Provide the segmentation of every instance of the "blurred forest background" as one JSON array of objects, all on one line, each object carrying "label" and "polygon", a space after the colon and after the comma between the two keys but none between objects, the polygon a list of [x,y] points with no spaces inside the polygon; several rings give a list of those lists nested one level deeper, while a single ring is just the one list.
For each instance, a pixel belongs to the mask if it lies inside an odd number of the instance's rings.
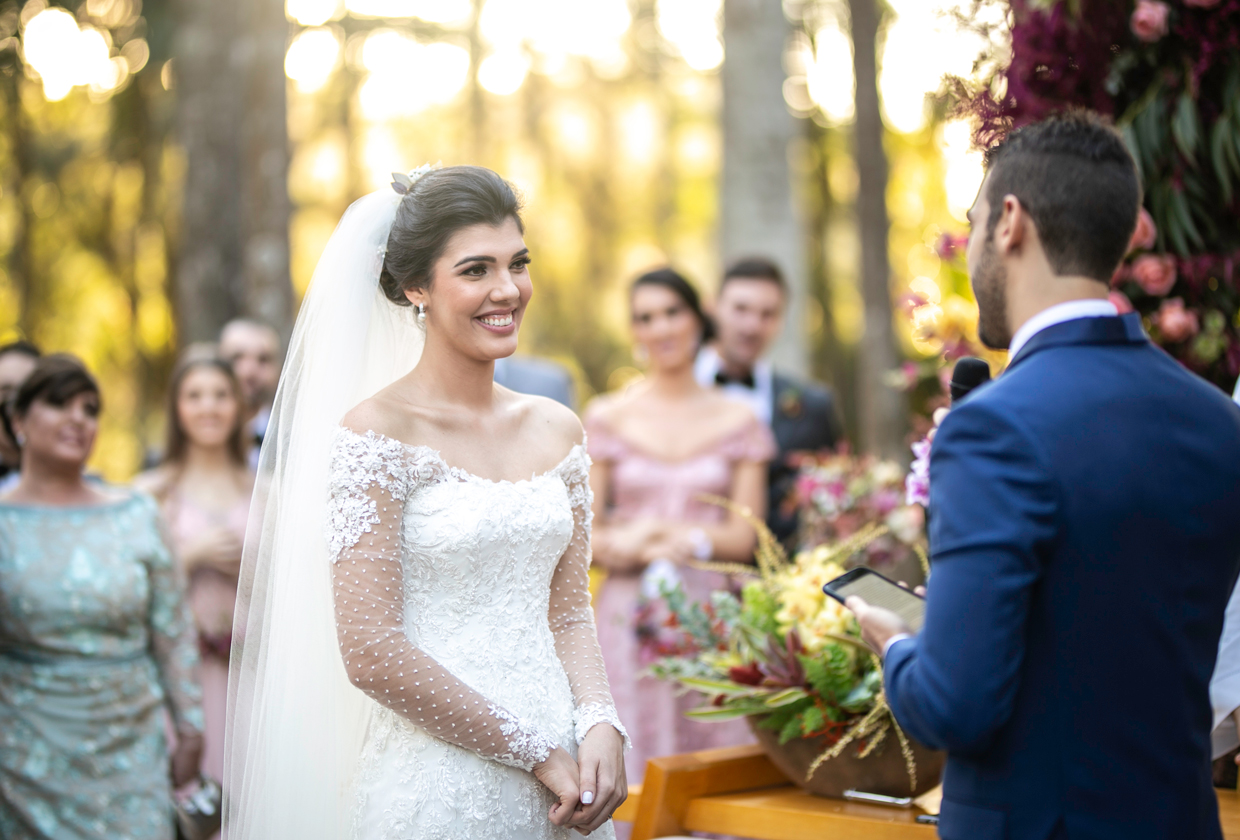
[{"label": "blurred forest background", "polygon": [[900,370],[939,356],[944,324],[967,325],[973,313],[965,276],[939,256],[943,234],[959,233],[982,174],[968,122],[950,119],[944,74],[982,80],[995,72],[979,56],[1004,54],[1003,5],[967,2],[963,11],[925,0],[479,0],[0,0],[0,342],[20,337],[81,355],[103,380],[106,411],[95,465],[110,479],[128,478],[161,435],[163,387],[179,347],[214,336],[224,321],[241,313],[271,322],[287,335],[321,249],[348,203],[423,162],[481,163],[511,178],[524,193],[537,296],[522,334],[522,352],[552,357],[573,369],[585,398],[641,376],[628,350],[625,288],[639,271],[669,262],[687,273],[709,297],[727,258],[762,251],[782,261],[794,286],[787,333],[776,354],[780,365],[830,383],[838,393],[852,441],[890,456],[904,451],[907,415]]}]

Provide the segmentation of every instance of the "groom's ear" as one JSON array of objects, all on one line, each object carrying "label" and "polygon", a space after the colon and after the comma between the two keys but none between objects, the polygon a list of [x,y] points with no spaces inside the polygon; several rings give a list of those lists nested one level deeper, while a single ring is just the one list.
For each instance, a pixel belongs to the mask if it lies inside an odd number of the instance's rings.
[{"label": "groom's ear", "polygon": [[1002,210],[994,231],[995,245],[999,254],[1018,253],[1025,244],[1028,235],[1027,226],[1032,224],[1032,220],[1018,198],[1010,194],[1004,196]]}]

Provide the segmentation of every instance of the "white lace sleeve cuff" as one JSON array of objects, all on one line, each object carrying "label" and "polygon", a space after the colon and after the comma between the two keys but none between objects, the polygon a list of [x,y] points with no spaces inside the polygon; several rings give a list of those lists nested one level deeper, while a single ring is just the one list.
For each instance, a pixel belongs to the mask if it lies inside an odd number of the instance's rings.
[{"label": "white lace sleeve cuff", "polygon": [[589,703],[576,709],[574,713],[575,733],[577,744],[581,743],[590,729],[599,724],[608,724],[614,727],[623,737],[626,751],[632,748],[632,743],[625,728],[620,721],[614,705],[599,703]]},{"label": "white lace sleeve cuff", "polygon": [[489,708],[490,714],[500,720],[501,733],[507,737],[510,752],[495,759],[500,763],[530,772],[534,766],[545,761],[557,746],[555,742],[538,732],[524,720],[497,706],[491,704]]}]

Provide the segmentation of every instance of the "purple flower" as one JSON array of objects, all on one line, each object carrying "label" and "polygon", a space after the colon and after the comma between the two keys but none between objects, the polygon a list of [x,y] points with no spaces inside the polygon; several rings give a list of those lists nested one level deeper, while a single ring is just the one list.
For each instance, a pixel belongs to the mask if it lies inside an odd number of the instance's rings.
[{"label": "purple flower", "polygon": [[910,468],[910,472],[905,481],[906,499],[907,504],[920,504],[924,506],[929,506],[929,475],[931,440],[927,438],[912,444],[912,450],[915,456]]}]

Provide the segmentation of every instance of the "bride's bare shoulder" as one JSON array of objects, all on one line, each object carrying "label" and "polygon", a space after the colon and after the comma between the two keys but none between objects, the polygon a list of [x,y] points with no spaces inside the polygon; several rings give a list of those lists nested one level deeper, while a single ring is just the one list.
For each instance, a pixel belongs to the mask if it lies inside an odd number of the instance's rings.
[{"label": "bride's bare shoulder", "polygon": [[358,434],[373,432],[400,441],[409,441],[416,438],[418,425],[417,418],[407,407],[391,397],[384,390],[364,400],[344,415],[339,425]]},{"label": "bride's bare shoulder", "polygon": [[520,395],[526,417],[526,423],[534,433],[536,439],[547,441],[550,448],[562,453],[584,440],[584,432],[581,421],[573,411],[559,402],[544,397]]}]

